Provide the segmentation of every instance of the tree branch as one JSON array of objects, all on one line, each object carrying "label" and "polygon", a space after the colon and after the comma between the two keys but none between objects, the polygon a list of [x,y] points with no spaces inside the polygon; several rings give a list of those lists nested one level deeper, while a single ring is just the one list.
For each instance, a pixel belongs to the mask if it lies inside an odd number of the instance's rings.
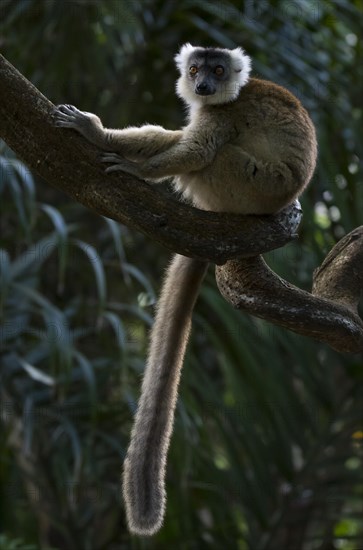
[{"label": "tree branch", "polygon": [[45,97],[0,54],[0,135],[6,142],[27,165],[53,186],[63,191],[80,203],[100,214],[139,230],[170,249],[184,255],[223,264],[228,259],[239,256],[251,256],[281,247],[294,237],[302,215],[298,202],[274,216],[248,216],[202,211],[162,195],[155,187],[124,173],[105,175],[103,166],[98,159],[99,150],[74,130],[65,131],[54,127],[52,117],[55,106]]},{"label": "tree branch", "polygon": [[261,256],[252,258],[231,260],[224,265],[216,268],[217,284],[223,296],[235,307],[296,332],[319,340],[328,344],[337,351],[358,353],[363,351],[363,323],[357,313],[361,290],[363,289],[363,225],[344,237],[331,251],[320,268],[315,271],[312,294],[298,288],[276,275],[266,264]]}]

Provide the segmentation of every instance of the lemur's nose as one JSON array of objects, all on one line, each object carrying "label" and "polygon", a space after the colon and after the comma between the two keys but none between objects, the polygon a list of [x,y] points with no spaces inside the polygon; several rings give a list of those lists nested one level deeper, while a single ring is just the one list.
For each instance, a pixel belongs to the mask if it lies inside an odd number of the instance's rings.
[{"label": "lemur's nose", "polygon": [[207,95],[212,93],[212,91],[208,83],[204,81],[196,85],[196,86],[195,90],[197,94],[202,95]]}]

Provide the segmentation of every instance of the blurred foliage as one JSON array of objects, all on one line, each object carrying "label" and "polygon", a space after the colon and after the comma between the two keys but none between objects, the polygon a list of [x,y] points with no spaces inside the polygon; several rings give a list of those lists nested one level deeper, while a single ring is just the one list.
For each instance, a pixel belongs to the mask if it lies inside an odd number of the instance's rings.
[{"label": "blurred foliage", "polygon": [[37,547],[33,545],[23,544],[21,540],[19,539],[15,539],[9,540],[6,536],[2,535],[0,535],[0,550],[37,550]]},{"label": "blurred foliage", "polygon": [[[1,230],[0,273],[1,404],[0,413],[0,549],[47,547],[83,550],[138,548],[236,548],[240,550],[358,550],[363,548],[363,390],[362,357],[337,354],[325,346],[234,311],[218,294],[211,268],[194,316],[194,328],[183,375],[168,468],[168,508],[164,528],[153,539],[138,539],[127,534],[120,492],[120,473],[139,389],[156,289],[167,257],[165,251],[140,235],[85,210],[39,180],[35,183],[32,175],[4,145],[0,153],[0,196]],[[361,36],[363,1],[258,1],[150,0],[72,0],[1,0],[0,47],[5,56],[54,103],[66,101],[98,113],[109,127],[153,121],[174,129],[183,123],[183,110],[174,92],[176,73],[172,57],[182,43],[231,47],[241,44],[253,58],[254,74],[278,82],[293,91],[309,109],[317,127],[320,151],[318,168],[312,184],[303,197],[304,219],[298,241],[268,255],[270,266],[302,288],[310,287],[312,271],[341,236],[363,222],[362,125],[363,68]]]}]

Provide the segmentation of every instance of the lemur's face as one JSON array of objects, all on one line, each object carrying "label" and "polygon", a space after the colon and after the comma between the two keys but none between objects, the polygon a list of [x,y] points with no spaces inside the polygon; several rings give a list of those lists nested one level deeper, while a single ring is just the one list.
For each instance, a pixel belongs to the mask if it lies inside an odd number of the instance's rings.
[{"label": "lemur's face", "polygon": [[214,95],[217,91],[225,90],[225,83],[230,80],[231,66],[230,58],[224,54],[217,52],[219,51],[200,48],[196,48],[189,57],[187,65],[187,77],[193,86],[194,93],[201,96],[207,96]]},{"label": "lemur's face", "polygon": [[247,83],[250,71],[250,59],[240,47],[233,50],[218,48],[210,48],[194,47],[190,44],[185,44],[175,58],[176,63],[181,75],[177,83],[177,94],[190,105],[194,104],[211,105],[229,103],[237,98],[241,87]]}]

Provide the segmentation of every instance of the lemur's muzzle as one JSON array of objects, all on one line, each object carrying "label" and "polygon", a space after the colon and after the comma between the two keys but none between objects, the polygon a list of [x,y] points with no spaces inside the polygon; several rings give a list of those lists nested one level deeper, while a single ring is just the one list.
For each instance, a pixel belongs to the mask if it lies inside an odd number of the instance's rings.
[{"label": "lemur's muzzle", "polygon": [[195,85],[195,93],[203,96],[212,95],[216,92],[216,88],[212,85],[206,81],[203,81]]}]

